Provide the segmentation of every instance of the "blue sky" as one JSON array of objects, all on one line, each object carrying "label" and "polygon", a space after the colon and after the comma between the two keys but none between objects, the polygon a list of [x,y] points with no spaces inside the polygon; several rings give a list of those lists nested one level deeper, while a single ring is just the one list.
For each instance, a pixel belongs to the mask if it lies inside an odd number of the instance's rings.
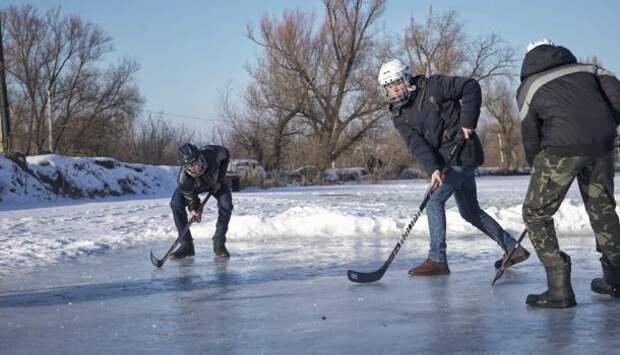
[{"label": "blue sky", "polygon": [[[194,119],[166,116],[170,120],[207,132],[217,118],[219,94],[229,85],[240,93],[248,80],[244,67],[254,59],[259,49],[246,38],[246,25],[256,25],[264,14],[279,16],[286,9],[300,8],[322,14],[321,2],[317,0],[208,1],[116,0],[99,1],[69,0],[45,0],[33,1],[9,0],[2,3],[17,5],[29,3],[42,11],[59,5],[65,13],[79,14],[85,20],[99,24],[113,39],[115,52],[108,58],[113,61],[123,57],[134,59],[142,66],[137,76],[140,91],[146,100],[145,109],[202,118]],[[429,0],[388,0],[386,11],[380,21],[389,33],[401,33],[412,16],[418,20],[425,17],[431,4],[435,13],[450,9],[458,11],[468,33],[473,36],[494,32],[500,35],[519,51],[520,59],[528,42],[543,37],[551,38],[557,44],[566,46],[579,58],[596,55],[609,70],[620,74],[620,28],[617,24],[617,16],[620,12],[620,1],[553,1]]]}]

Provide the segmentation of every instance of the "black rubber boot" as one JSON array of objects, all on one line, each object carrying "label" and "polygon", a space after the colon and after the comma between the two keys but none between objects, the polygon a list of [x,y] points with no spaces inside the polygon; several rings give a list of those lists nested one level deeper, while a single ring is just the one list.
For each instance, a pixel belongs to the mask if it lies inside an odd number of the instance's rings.
[{"label": "black rubber boot", "polygon": [[171,254],[171,258],[178,259],[179,259],[187,257],[191,257],[195,255],[193,240],[192,238],[184,238],[179,244],[179,245],[175,251]]},{"label": "black rubber boot", "polygon": [[603,272],[603,278],[597,278],[592,280],[591,285],[591,290],[597,293],[609,295],[613,297],[620,298],[620,268],[614,267],[602,256],[601,261]]},{"label": "black rubber boot", "polygon": [[213,243],[213,247],[214,255],[217,257],[225,258],[229,258],[231,256],[226,248],[225,243],[223,242],[214,241]]},{"label": "black rubber boot", "polygon": [[561,251],[560,254],[564,260],[564,263],[545,267],[547,276],[548,290],[540,294],[531,294],[527,296],[526,303],[531,306],[545,308],[568,308],[576,306],[575,296],[570,282],[571,264],[570,257]]}]

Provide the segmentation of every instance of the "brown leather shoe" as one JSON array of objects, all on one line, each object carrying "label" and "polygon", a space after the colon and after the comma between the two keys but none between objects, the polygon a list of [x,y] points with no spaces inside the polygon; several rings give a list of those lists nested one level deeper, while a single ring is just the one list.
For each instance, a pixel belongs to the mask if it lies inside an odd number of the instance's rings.
[{"label": "brown leather shoe", "polygon": [[[524,261],[530,256],[530,253],[524,248],[520,245],[519,245],[512,255],[510,259],[506,264],[506,268]],[[503,257],[495,262],[495,267],[497,271],[501,266],[503,262],[507,255],[504,255]]]},{"label": "brown leather shoe", "polygon": [[441,262],[435,261],[431,259],[427,259],[421,264],[409,270],[408,273],[415,276],[427,276],[449,274],[450,272],[447,262]]}]

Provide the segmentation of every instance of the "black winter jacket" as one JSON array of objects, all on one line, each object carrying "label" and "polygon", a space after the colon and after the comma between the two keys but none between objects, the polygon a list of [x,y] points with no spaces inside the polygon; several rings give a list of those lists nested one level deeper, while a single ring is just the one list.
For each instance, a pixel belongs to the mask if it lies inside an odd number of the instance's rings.
[{"label": "black winter jacket", "polygon": [[210,145],[200,148],[200,153],[204,156],[207,163],[207,168],[204,174],[197,177],[193,177],[186,172],[181,166],[177,180],[179,190],[188,202],[188,207],[190,211],[197,211],[200,207],[199,193],[209,192],[214,193],[225,184],[225,179],[230,157],[229,152],[224,146]]},{"label": "black winter jacket", "polygon": [[[450,152],[456,143],[456,137],[462,127],[473,129],[477,127],[480,112],[481,100],[481,88],[474,78],[434,75],[427,78],[423,76],[416,76],[411,81],[417,88],[408,102],[399,107],[390,107],[393,122],[407,146],[424,168],[426,172],[430,175],[436,170],[444,168]],[[484,162],[484,155],[478,135],[472,134],[449,165],[478,166]]]},{"label": "black winter jacket", "polygon": [[521,84],[517,92],[517,100],[522,121],[522,136],[526,159],[531,166],[536,155],[543,149],[557,156],[598,156],[608,153],[613,149],[617,123],[614,118],[620,110],[620,83],[611,73],[592,65],[577,64],[577,60],[569,50],[560,46],[543,45],[535,48],[526,54],[521,71]]}]

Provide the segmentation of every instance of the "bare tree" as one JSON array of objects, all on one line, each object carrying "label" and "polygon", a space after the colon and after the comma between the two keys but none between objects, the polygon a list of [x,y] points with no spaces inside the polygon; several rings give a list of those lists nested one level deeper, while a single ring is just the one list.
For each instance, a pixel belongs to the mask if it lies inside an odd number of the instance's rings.
[{"label": "bare tree", "polygon": [[456,12],[452,10],[439,15],[433,15],[431,8],[429,14],[424,23],[417,23],[412,16],[408,28],[406,28],[402,48],[412,66],[415,73],[428,76],[438,73],[442,73],[447,74],[456,73],[463,62],[465,56],[464,49],[462,44],[465,40],[465,36]]},{"label": "bare tree", "polygon": [[251,111],[251,116],[261,120],[264,127],[263,138],[266,144],[261,161],[267,170],[277,170],[281,168],[283,156],[291,142],[291,137],[302,133],[293,128],[292,121],[299,118],[302,110],[307,101],[309,87],[304,81],[289,81],[288,72],[278,64],[282,58],[278,51],[274,51],[270,48],[265,48],[264,57],[259,59],[255,67],[248,70],[253,79],[253,83],[248,86],[245,97],[245,104]]},{"label": "bare tree", "polygon": [[481,80],[492,77],[514,77],[515,54],[514,49],[496,34],[491,34],[470,40],[465,32],[456,12],[452,10],[436,15],[432,13],[432,7],[423,23],[418,22],[411,18],[410,24],[405,31],[404,39],[400,49],[408,59],[415,73],[428,76],[439,73],[447,75],[458,75],[469,76]]},{"label": "bare tree", "polygon": [[488,78],[500,77],[501,78],[511,78],[515,75],[514,66],[516,62],[514,49],[510,46],[501,38],[497,35],[493,33],[483,37],[480,37],[468,44],[465,60],[466,62],[465,68],[467,75],[481,81]]},{"label": "bare tree", "polygon": [[263,118],[260,112],[255,112],[252,107],[245,106],[238,108],[231,98],[231,92],[228,88],[220,100],[220,114],[225,120],[225,125],[229,135],[228,140],[228,146],[233,156],[241,156],[256,159],[263,164],[266,149],[268,144],[263,137],[266,129]]},{"label": "bare tree", "polygon": [[491,118],[495,120],[496,124],[492,126],[492,130],[496,137],[497,137],[500,169],[505,171],[513,169],[518,166],[518,152],[522,149],[521,142],[519,138],[519,120],[513,96],[513,91],[510,87],[508,82],[504,80],[495,80],[487,84],[487,93],[483,99],[483,105],[484,110]]},{"label": "bare tree", "polygon": [[376,35],[371,28],[383,11],[385,5],[383,0],[375,0],[367,2],[360,0],[324,0],[325,20],[316,32],[313,28],[313,16],[300,11],[286,12],[280,21],[265,17],[261,20],[259,36],[249,29],[249,38],[262,47],[274,58],[273,64],[279,68],[284,83],[302,83],[307,89],[306,99],[299,113],[308,128],[315,147],[313,156],[309,156],[315,163],[319,169],[325,168],[366,134],[371,127],[375,126],[381,117],[379,112],[385,106],[378,94],[375,83],[376,69],[377,65],[372,50],[375,45],[372,38]]},{"label": "bare tree", "polygon": [[134,62],[125,60],[116,65],[102,70],[101,63],[104,56],[112,51],[111,39],[98,26],[82,21],[78,16],[62,15],[60,9],[53,9],[41,14],[31,6],[11,7],[0,13],[6,36],[6,52],[9,83],[15,113],[14,117],[17,138],[16,145],[28,154],[38,154],[45,151],[50,142],[48,119],[52,121],[53,139],[51,146],[54,151],[90,154],[115,153],[108,145],[112,138],[127,137],[134,118],[138,113],[142,102],[133,78],[139,66]]},{"label": "bare tree", "polygon": [[177,130],[161,118],[153,119],[150,115],[147,120],[140,125],[134,132],[132,142],[133,160],[145,163],[154,164],[174,161],[174,154],[176,150],[176,146],[178,135]]}]

